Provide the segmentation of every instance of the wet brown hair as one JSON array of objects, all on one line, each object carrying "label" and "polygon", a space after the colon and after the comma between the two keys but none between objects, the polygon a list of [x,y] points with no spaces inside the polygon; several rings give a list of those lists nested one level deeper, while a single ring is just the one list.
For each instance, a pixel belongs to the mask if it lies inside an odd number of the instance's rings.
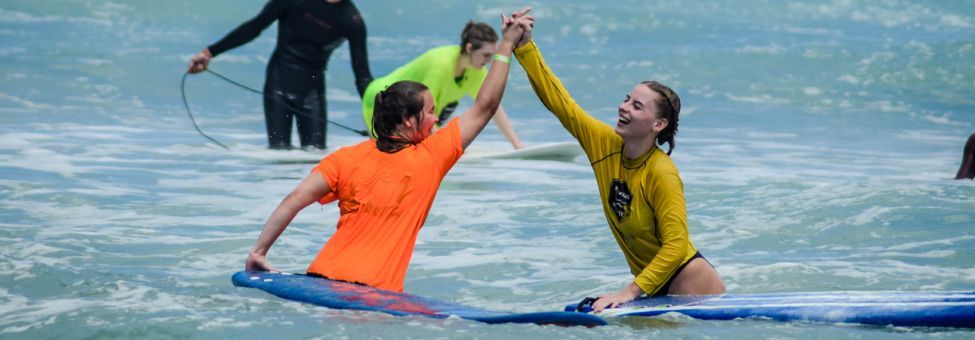
[{"label": "wet brown hair", "polygon": [[679,96],[671,88],[656,81],[645,81],[641,83],[659,94],[664,100],[655,100],[655,103],[658,119],[662,118],[668,120],[668,125],[657,135],[656,142],[658,145],[669,144],[669,149],[666,154],[670,155],[676,145],[675,137],[678,129],[679,114],[681,107],[681,102]]},{"label": "wet brown hair", "polygon": [[394,83],[384,90],[379,92],[375,97],[374,110],[372,121],[373,126],[372,137],[376,139],[377,148],[383,152],[394,153],[409,145],[415,143],[399,134],[398,127],[407,120],[421,115],[424,103],[422,93],[429,88],[423,84],[415,81],[404,80]]},{"label": "wet brown hair", "polygon": [[482,47],[486,43],[494,44],[498,41],[498,37],[494,29],[490,25],[483,22],[476,22],[471,19],[465,26],[461,34],[461,40],[460,45],[462,54],[467,55],[466,46],[468,43],[472,43],[472,50],[476,50]]}]

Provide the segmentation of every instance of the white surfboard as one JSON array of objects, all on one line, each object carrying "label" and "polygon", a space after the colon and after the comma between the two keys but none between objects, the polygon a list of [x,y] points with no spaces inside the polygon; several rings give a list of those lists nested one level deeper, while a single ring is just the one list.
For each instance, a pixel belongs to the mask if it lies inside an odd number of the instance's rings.
[{"label": "white surfboard", "polygon": [[264,162],[272,164],[316,164],[333,151],[340,147],[333,147],[323,150],[314,149],[308,150],[297,148],[289,150],[272,150],[263,145],[254,145],[242,144],[240,145],[234,145],[229,152],[241,159],[251,160],[259,162]]},{"label": "white surfboard", "polygon": [[477,150],[466,154],[463,158],[472,159],[510,159],[543,160],[571,161],[584,154],[583,149],[579,146],[577,142],[560,142],[556,143],[550,143],[533,145],[517,150],[511,149],[500,151],[489,151]]}]

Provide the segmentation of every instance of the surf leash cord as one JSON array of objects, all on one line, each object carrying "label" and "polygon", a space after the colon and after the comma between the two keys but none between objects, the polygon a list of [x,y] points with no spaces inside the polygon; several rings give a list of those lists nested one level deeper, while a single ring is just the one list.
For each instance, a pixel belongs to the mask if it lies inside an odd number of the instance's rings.
[{"label": "surf leash cord", "polygon": [[[227,82],[250,92],[261,95],[264,97],[280,101],[282,105],[298,114],[320,121],[324,118],[322,118],[295,108],[289,105],[279,98],[267,94],[263,92],[247,86],[209,69],[204,70]],[[204,137],[224,148],[229,150],[228,147],[211,137],[205,134],[198,126],[192,114],[187,101],[185,91],[185,83],[190,72],[185,72],[182,78],[180,87],[183,103],[189,117],[195,129]],[[325,119],[326,122],[362,136],[369,136],[368,131],[355,129],[333,121]]]},{"label": "surf leash cord", "polygon": [[202,131],[199,127],[194,118],[188,105],[185,93],[185,83],[187,76],[191,73],[187,72],[183,75],[181,82],[180,88],[182,97],[182,101],[193,126],[199,134],[227,150],[229,150],[229,148],[215,139],[209,136]]}]

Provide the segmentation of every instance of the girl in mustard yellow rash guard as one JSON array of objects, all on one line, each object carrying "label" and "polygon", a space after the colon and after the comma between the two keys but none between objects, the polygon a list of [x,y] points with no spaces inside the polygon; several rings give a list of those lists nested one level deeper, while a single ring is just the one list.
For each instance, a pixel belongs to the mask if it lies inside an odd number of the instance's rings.
[{"label": "girl in mustard yellow rash guard", "polygon": [[[598,312],[644,295],[696,295],[725,293],[724,285],[716,270],[697,251],[689,237],[682,182],[678,170],[669,156],[675,144],[680,101],[676,93],[666,86],[654,81],[640,82],[625,97],[618,109],[619,117],[615,129],[591,116],[580,108],[545,63],[535,44],[533,44],[529,28],[515,50],[515,55],[527,73],[531,85],[542,102],[583,147],[594,171],[605,216],[635,278],[629,285],[618,292],[599,297],[591,307]],[[671,146],[667,152],[660,149],[658,143]]]},{"label": "girl in mustard yellow rash guard", "polygon": [[[476,97],[487,74],[485,65],[489,63],[496,50],[497,34],[490,25],[480,22],[469,21],[462,32],[460,45],[450,45],[433,48],[387,75],[372,81],[366,89],[363,96],[363,120],[372,133],[373,102],[376,94],[397,81],[410,80],[422,83],[429,88],[434,98],[438,117],[437,127],[446,124],[458,101],[466,96]],[[516,150],[524,147],[514,131],[503,107],[499,107],[493,119],[498,128]]]}]

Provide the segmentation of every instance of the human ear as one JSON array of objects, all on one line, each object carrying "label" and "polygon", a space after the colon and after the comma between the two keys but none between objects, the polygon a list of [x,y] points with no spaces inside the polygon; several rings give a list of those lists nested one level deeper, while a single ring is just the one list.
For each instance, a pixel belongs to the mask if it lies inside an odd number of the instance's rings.
[{"label": "human ear", "polygon": [[465,50],[466,54],[471,55],[473,51],[473,47],[472,43],[467,43],[465,46]]},{"label": "human ear", "polygon": [[669,125],[669,121],[665,118],[658,118],[654,124],[653,129],[655,133],[659,133],[663,130]]}]

